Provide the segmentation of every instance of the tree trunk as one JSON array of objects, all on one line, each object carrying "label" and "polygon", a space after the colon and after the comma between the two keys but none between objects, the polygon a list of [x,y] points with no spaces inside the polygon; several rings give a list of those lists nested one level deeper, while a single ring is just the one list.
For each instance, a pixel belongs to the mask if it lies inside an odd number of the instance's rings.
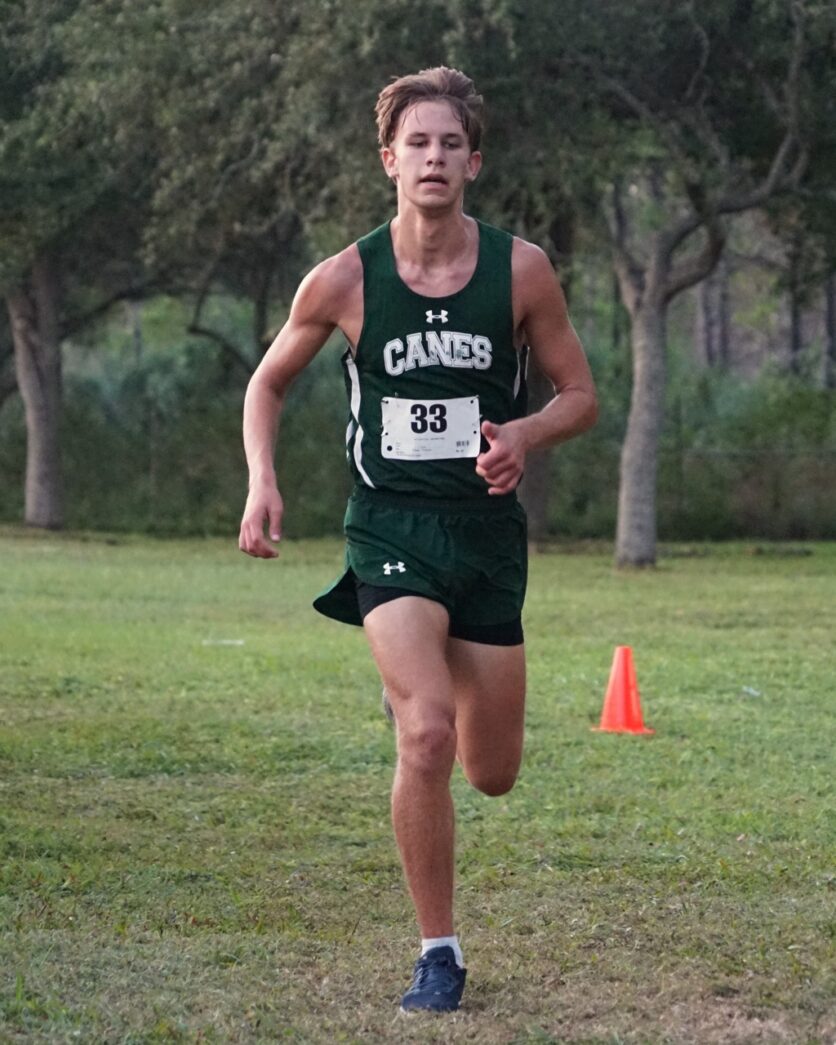
[{"label": "tree trunk", "polygon": [[707,367],[726,367],[729,362],[729,279],[728,264],[723,255],[718,263],[716,269],[697,286],[696,340],[698,346],[698,356]]},{"label": "tree trunk", "polygon": [[14,352],[10,327],[0,327],[0,409],[7,398],[17,391],[17,382],[14,371]]},{"label": "tree trunk", "polygon": [[32,268],[30,286],[19,286],[10,291],[6,298],[13,334],[17,382],[24,402],[27,431],[27,449],[25,491],[25,522],[31,526],[53,529],[62,528],[64,521],[60,429],[61,399],[61,364],[57,301],[58,295],[56,274],[48,258],[41,256]]},{"label": "tree trunk", "polygon": [[831,272],[827,278],[824,285],[825,303],[825,348],[824,371],[824,387],[830,389],[836,388],[836,273]]},{"label": "tree trunk", "polygon": [[666,372],[665,348],[666,344],[666,304],[654,295],[646,295],[633,315],[631,333],[634,367],[631,403],[627,429],[621,455],[619,498],[616,543],[616,563],[620,566],[643,566],[656,564],[656,496],[658,447],[663,421]]},{"label": "tree trunk", "polygon": [[715,317],[709,277],[698,285],[696,289],[697,304],[695,330],[695,338],[697,345],[697,356],[706,367],[712,367],[715,362],[715,339],[714,335],[715,323]]},{"label": "tree trunk", "polygon": [[801,372],[801,360],[803,347],[802,328],[802,307],[801,246],[800,237],[794,236],[792,240],[789,255],[789,274],[788,283],[790,326],[790,369],[792,373],[797,374]]},{"label": "tree trunk", "polygon": [[717,346],[719,363],[721,367],[728,367],[731,362],[731,318],[730,263],[725,252],[720,256],[717,266],[719,289],[718,307],[720,315]]},{"label": "tree trunk", "polygon": [[141,300],[132,300],[127,303],[128,312],[131,325],[134,359],[137,369],[141,370],[144,353],[144,343],[142,322],[143,316],[143,305]]}]

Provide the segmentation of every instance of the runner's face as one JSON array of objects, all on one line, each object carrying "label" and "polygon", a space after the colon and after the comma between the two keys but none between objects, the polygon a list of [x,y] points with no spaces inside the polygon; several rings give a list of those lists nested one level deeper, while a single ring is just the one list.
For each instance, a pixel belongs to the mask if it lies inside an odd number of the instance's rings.
[{"label": "runner's face", "polygon": [[444,101],[423,101],[412,106],[402,115],[395,137],[390,146],[383,149],[381,155],[386,173],[397,185],[400,194],[419,206],[432,209],[448,207],[460,200],[465,184],[475,178],[481,166],[481,153],[471,151],[463,125],[450,105]]}]

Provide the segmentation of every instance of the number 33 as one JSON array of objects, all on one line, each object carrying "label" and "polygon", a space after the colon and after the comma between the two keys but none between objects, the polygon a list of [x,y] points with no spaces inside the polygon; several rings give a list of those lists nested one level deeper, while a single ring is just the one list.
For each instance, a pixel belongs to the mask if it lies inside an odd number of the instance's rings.
[{"label": "number 33", "polygon": [[[417,434],[422,434],[428,431],[435,433],[442,433],[447,430],[446,409],[444,404],[438,403],[432,404],[428,407],[420,403],[416,403],[409,409],[412,417],[411,430]],[[430,419],[426,419],[429,413]]]}]

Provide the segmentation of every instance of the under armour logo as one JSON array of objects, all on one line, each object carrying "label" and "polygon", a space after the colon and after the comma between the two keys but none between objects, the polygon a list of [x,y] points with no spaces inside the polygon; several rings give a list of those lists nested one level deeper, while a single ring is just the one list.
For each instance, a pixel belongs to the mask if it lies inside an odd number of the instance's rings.
[{"label": "under armour logo", "polygon": [[441,310],[438,314],[434,314],[431,310],[426,310],[426,323],[433,323],[437,319],[443,323],[448,322],[448,312],[445,310]]},{"label": "under armour logo", "polygon": [[391,575],[394,570],[401,573],[406,572],[406,568],[403,562],[400,561],[395,564],[387,562],[383,565],[384,572],[387,576]]}]

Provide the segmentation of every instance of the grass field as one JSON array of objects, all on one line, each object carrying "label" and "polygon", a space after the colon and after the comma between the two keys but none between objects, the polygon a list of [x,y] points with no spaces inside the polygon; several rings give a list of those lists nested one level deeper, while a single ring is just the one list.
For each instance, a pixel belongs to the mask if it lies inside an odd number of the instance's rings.
[{"label": "grass field", "polygon": [[[535,557],[526,621],[530,663],[527,755],[517,788],[498,800],[477,795],[455,774],[459,843],[458,918],[469,969],[466,1008],[454,1017],[397,1016],[417,944],[387,819],[394,739],[379,709],[379,686],[360,631],[331,623],[309,609],[310,597],[336,573],[342,554],[336,541],[289,544],[278,564],[247,561],[230,542],[179,542],[38,536],[7,530],[0,535],[0,922],[0,1039],[4,1042],[506,1042],[833,1042],[836,1038],[834,959],[834,626],[836,546],[808,546],[801,555],[743,546],[673,550],[654,572],[616,574],[603,550],[559,551]],[[650,738],[593,733],[616,644],[633,646]]]}]

